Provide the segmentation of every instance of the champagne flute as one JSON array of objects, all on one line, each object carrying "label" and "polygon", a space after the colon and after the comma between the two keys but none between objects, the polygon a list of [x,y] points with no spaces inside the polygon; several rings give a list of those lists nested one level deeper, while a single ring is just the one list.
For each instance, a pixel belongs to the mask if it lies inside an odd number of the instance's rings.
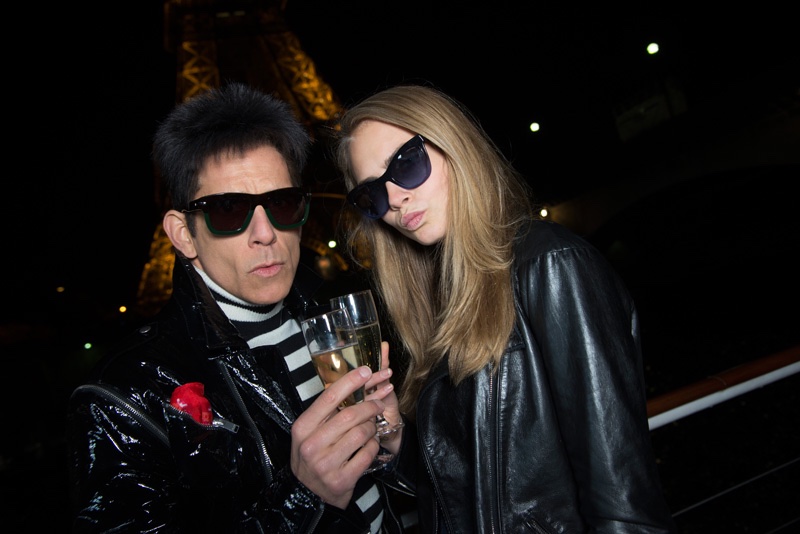
[{"label": "champagne flute", "polygon": [[[370,367],[373,372],[378,372],[381,368],[381,335],[377,309],[372,293],[369,289],[329,299],[332,308],[346,309],[351,317],[364,361]],[[377,416],[378,436],[385,436],[395,432],[405,424],[401,421],[393,426],[381,413]]]},{"label": "champagne flute", "polygon": [[[325,388],[357,367],[365,364],[352,322],[346,310],[337,309],[301,321],[301,328],[315,369]],[[395,457],[390,452],[379,453],[364,473],[368,473],[382,468]],[[340,404],[339,409],[363,402],[366,396],[365,389],[362,385]]]}]

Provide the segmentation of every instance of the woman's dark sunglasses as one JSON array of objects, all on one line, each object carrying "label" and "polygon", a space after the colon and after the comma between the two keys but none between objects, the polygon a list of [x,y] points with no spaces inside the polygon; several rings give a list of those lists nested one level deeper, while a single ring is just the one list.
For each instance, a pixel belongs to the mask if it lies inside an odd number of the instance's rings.
[{"label": "woman's dark sunglasses", "polygon": [[388,193],[385,185],[388,180],[405,189],[413,189],[419,187],[427,180],[431,173],[431,162],[425,146],[425,139],[420,135],[416,135],[400,147],[392,159],[383,175],[377,179],[362,183],[349,192],[347,196],[349,202],[365,216],[371,219],[379,219],[388,211],[389,207]]},{"label": "woman's dark sunglasses", "polygon": [[256,195],[243,193],[224,193],[207,196],[191,201],[184,213],[202,210],[208,229],[214,234],[223,236],[239,234],[244,231],[249,224],[256,206],[263,206],[272,225],[277,229],[284,230],[299,227],[307,221],[310,205],[309,200],[310,194],[299,187],[279,189]]}]

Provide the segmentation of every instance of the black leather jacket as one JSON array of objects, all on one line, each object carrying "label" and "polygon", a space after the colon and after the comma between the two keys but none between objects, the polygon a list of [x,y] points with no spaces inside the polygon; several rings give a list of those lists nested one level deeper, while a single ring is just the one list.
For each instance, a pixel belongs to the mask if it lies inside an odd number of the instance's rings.
[{"label": "black leather jacket", "polygon": [[[456,387],[449,381],[446,364],[439,367],[430,377],[419,398],[416,425],[421,451],[416,485],[421,532],[461,534],[490,533],[675,532],[671,517],[663,497],[650,442],[637,316],[627,290],[596,249],[555,223],[536,222],[517,244],[514,275],[518,320],[499,368],[493,373],[489,367]],[[399,463],[407,478],[414,479],[409,448]],[[407,425],[407,433],[414,433],[414,425]]]},{"label": "black leather jacket", "polygon": [[[251,351],[222,312],[205,285],[187,261],[177,259],[174,270],[173,293],[169,302],[153,321],[137,330],[97,367],[91,381],[75,390],[70,400],[67,434],[70,454],[71,497],[75,508],[74,532],[125,531],[147,532],[368,533],[368,521],[353,502],[346,511],[326,505],[294,477],[289,467],[291,425],[303,408],[282,357],[266,346]],[[215,415],[215,425],[204,426],[169,405],[174,387],[189,382],[202,382]],[[299,317],[311,303],[301,264],[291,293],[285,300],[286,308]],[[400,532],[399,522],[386,502],[384,524],[387,532]],[[384,501],[388,501],[386,487],[378,483]]]}]

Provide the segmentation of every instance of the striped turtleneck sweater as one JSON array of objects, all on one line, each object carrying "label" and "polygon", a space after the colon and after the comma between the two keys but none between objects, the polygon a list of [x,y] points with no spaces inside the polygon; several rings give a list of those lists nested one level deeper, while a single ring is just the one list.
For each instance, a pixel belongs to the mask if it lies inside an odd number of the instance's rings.
[{"label": "striped turtleneck sweater", "polygon": [[[283,313],[283,301],[267,305],[253,305],[231,294],[213,281],[205,272],[197,269],[198,274],[202,277],[221,309],[251,348],[269,345],[274,345],[283,356],[290,373],[291,378],[305,407],[309,406],[323,390],[323,385],[314,368],[298,322],[287,314]],[[360,479],[355,489],[353,497],[355,503],[364,513],[370,522],[370,533],[375,534],[381,532],[383,514],[376,482],[369,476],[365,476]]]}]

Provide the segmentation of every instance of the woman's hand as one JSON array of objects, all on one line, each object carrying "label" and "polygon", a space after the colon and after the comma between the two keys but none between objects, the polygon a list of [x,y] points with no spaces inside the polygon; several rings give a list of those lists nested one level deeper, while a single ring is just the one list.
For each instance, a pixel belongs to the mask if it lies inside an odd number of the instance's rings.
[{"label": "woman's hand", "polygon": [[[382,359],[380,371],[374,373],[366,385],[367,391],[376,390],[367,396],[367,400],[381,400],[385,406],[383,415],[390,424],[394,425],[402,421],[399,409],[399,402],[393,385],[390,381],[393,372],[389,365],[389,343],[384,340],[381,344],[381,352]],[[402,433],[402,427],[396,432],[386,435],[381,438],[381,446],[393,453],[398,454],[400,445]]]}]

